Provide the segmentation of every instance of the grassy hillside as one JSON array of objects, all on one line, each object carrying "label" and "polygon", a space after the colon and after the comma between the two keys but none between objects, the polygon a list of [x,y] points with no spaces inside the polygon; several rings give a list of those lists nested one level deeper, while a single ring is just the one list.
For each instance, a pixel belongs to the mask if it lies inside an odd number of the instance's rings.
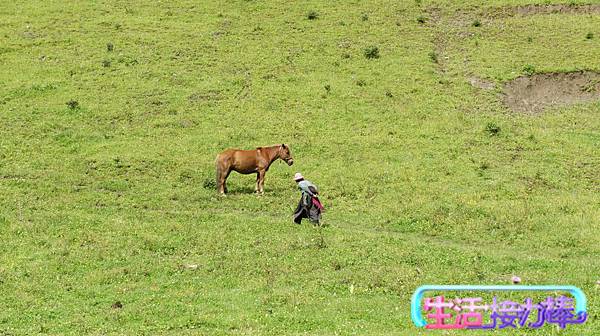
[{"label": "grassy hillside", "polygon": [[[14,1],[0,5],[0,318],[0,335],[55,334],[235,334],[408,335],[427,334],[411,325],[409,303],[413,291],[422,284],[504,284],[516,273],[528,284],[573,284],[588,294],[589,322],[560,332],[550,326],[527,334],[595,335],[600,327],[597,281],[600,277],[600,102],[549,109],[540,114],[517,114],[503,106],[499,97],[503,83],[527,72],[600,70],[600,13],[497,14],[500,7],[530,4],[537,1],[302,1],[178,1],[166,2],[94,1],[66,5],[61,1]],[[292,168],[277,161],[266,176],[264,197],[253,195],[254,176],[230,175],[228,197],[218,197],[214,188],[214,158],[224,148],[249,148],[280,143],[290,144],[296,163]],[[322,189],[325,228],[292,225],[291,215],[299,196],[291,177],[298,170]],[[473,76],[490,82],[496,88],[482,91],[468,83]],[[367,58],[364,50],[377,46],[379,57]]]}]

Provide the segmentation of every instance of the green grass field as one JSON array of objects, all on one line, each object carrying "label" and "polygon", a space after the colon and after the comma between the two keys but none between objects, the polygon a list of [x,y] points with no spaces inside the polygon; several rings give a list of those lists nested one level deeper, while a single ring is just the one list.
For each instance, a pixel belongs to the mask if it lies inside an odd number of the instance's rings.
[{"label": "green grass field", "polygon": [[[69,3],[54,1],[5,1],[0,8],[0,321],[0,335],[158,335],[463,335],[464,331],[436,332],[415,328],[410,319],[410,296],[423,284],[507,284],[514,273],[526,284],[571,284],[587,293],[589,320],[583,325],[497,332],[504,335],[600,335],[600,289],[595,282],[600,279],[600,102],[558,107],[533,115],[508,111],[499,98],[502,84],[532,69],[537,72],[600,70],[600,12],[491,16],[492,8],[556,1],[267,1],[84,1]],[[216,196],[213,159],[224,148],[248,148],[281,143],[290,144],[296,164],[290,167],[278,160],[266,176],[264,197],[253,195],[255,176],[231,174],[228,197]],[[319,186],[326,209],[323,228],[293,224],[290,218],[299,196],[291,176],[298,170]],[[468,83],[472,75],[496,84],[495,90],[481,90]],[[365,58],[365,48],[378,47],[379,58]]]}]

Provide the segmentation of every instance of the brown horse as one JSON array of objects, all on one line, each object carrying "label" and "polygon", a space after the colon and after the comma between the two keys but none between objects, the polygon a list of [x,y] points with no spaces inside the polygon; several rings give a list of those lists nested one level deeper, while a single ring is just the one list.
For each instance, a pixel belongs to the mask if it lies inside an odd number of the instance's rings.
[{"label": "brown horse", "polygon": [[280,159],[284,161],[290,166],[294,163],[289,146],[282,144],[268,147],[259,147],[254,150],[248,150],[228,149],[218,155],[216,161],[216,175],[217,189],[220,194],[225,194],[227,191],[226,184],[226,180],[232,170],[242,174],[249,174],[256,173],[257,177],[255,189],[257,193],[264,193],[264,177],[270,166],[275,160]]}]

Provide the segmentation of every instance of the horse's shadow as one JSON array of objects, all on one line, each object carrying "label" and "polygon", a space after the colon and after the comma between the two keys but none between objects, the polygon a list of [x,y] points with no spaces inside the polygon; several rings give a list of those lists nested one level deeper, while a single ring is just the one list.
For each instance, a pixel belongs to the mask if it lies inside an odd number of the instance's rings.
[{"label": "horse's shadow", "polygon": [[[254,188],[255,187],[247,186],[236,185],[236,186],[229,187],[228,186],[226,195],[242,195],[257,194]],[[286,188],[279,186],[275,186],[270,188],[269,187],[265,187],[264,195],[265,194],[279,194],[283,193],[286,189]]]},{"label": "horse's shadow", "polygon": [[252,194],[256,194],[256,192],[254,188],[250,187],[237,186],[232,188],[227,188],[227,190],[226,194],[229,195],[233,195]]}]

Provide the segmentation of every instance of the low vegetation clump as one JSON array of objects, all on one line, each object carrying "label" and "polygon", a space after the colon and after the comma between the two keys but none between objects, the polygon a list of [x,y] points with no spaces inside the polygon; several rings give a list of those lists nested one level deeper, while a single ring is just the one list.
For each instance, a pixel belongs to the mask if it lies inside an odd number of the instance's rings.
[{"label": "low vegetation clump", "polygon": [[379,50],[380,49],[376,46],[370,46],[364,49],[364,56],[368,59],[376,59],[380,57]]},{"label": "low vegetation clump", "polygon": [[524,66],[522,70],[525,75],[530,76],[536,73],[536,70],[534,66],[530,64],[528,64]]},{"label": "low vegetation clump", "polygon": [[485,132],[488,134],[493,136],[499,134],[501,129],[500,127],[493,122],[488,122],[485,127]]},{"label": "low vegetation clump", "polygon": [[70,100],[65,104],[67,105],[69,109],[77,109],[79,108],[79,104],[78,101],[74,100]]}]

